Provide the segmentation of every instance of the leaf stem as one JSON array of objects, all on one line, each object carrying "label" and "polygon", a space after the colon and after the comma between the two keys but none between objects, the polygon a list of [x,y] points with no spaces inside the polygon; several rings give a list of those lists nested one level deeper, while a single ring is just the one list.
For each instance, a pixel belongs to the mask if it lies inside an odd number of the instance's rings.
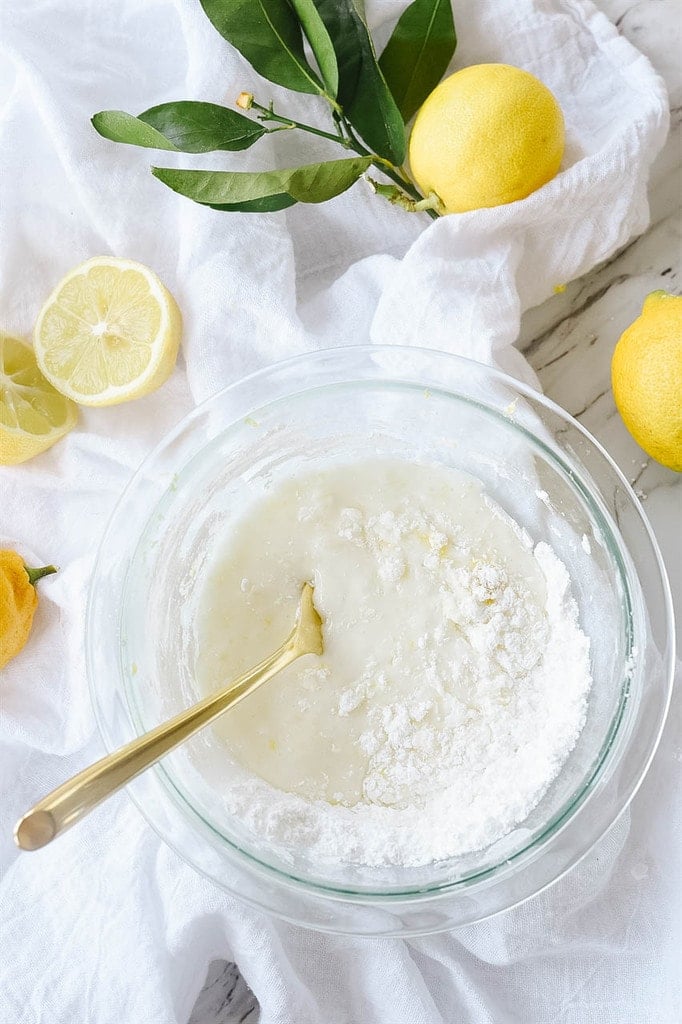
[{"label": "leaf stem", "polygon": [[53,565],[49,565],[37,568],[32,568],[24,565],[30,583],[35,586],[36,582],[45,576],[55,573],[59,570]]},{"label": "leaf stem", "polygon": [[261,112],[258,116],[258,120],[263,121],[273,121],[279,123],[283,128],[270,130],[299,129],[311,134],[324,138],[342,145],[346,148],[351,148],[350,142],[338,134],[333,134],[284,116],[275,113],[271,106],[266,108],[254,100],[250,107]]},{"label": "leaf stem", "polygon": [[419,212],[428,211],[436,211],[439,215],[442,208],[442,204],[440,199],[435,192],[430,192],[428,196],[420,200],[415,203],[415,211]]},{"label": "leaf stem", "polygon": [[[372,155],[374,166],[397,184],[412,198],[419,204],[425,202],[423,195],[419,192],[410,179],[398,168],[387,160],[369,152],[362,144],[355,134],[350,124],[343,118],[343,122],[351,144],[354,150],[360,155]],[[430,200],[427,205],[414,207],[426,213],[433,219],[438,219],[439,213]]]},{"label": "leaf stem", "polygon": [[351,125],[341,112],[334,110],[332,114],[338,133],[333,134],[274,112],[272,102],[267,108],[254,100],[250,101],[250,108],[259,111],[258,120],[265,122],[275,122],[282,127],[269,129],[270,132],[288,129],[298,129],[333,142],[353,151],[359,155],[371,157],[375,167],[401,187],[415,202],[415,210],[425,213],[433,219],[439,219],[438,204],[432,197],[424,197],[405,173],[387,160],[373,153],[365,147],[355,134]]},{"label": "leaf stem", "polygon": [[438,219],[440,215],[434,202],[431,198],[424,198],[412,183],[398,172],[393,165],[389,164],[381,158],[376,158],[373,162],[375,166],[404,190],[410,197],[416,201],[414,209],[418,212],[426,212],[433,220]]},{"label": "leaf stem", "polygon": [[332,114],[339,139],[345,144],[347,143],[347,136],[344,130],[344,125],[342,115],[335,111]]}]

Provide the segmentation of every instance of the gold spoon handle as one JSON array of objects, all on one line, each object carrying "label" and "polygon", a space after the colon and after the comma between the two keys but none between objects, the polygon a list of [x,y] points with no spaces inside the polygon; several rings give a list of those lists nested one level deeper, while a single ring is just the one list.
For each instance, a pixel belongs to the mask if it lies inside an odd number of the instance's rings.
[{"label": "gold spoon handle", "polygon": [[207,725],[289,664],[309,651],[299,643],[300,630],[298,625],[280,648],[254,668],[241,676],[228,687],[214,694],[91,765],[50,793],[21,818],[15,828],[15,841],[22,850],[38,850],[70,827],[106,798],[134,779],[138,775],[192,735]]}]

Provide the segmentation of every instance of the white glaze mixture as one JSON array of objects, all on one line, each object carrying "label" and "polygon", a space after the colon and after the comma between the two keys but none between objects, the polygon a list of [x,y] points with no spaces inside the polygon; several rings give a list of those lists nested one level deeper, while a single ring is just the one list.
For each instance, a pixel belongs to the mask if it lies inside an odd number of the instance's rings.
[{"label": "white glaze mixture", "polygon": [[340,862],[372,864],[421,864],[485,847],[520,823],[540,799],[574,745],[584,722],[590,675],[588,641],[579,628],[566,569],[546,544],[537,545],[487,496],[474,478],[441,468],[378,458],[355,464],[331,464],[276,485],[230,527],[207,573],[197,615],[197,675],[202,691],[212,691],[274,650],[291,629],[302,580],[314,580],[316,604],[324,620],[325,654],[304,657],[225,716],[215,728],[226,749],[225,799],[228,806],[258,837]]}]

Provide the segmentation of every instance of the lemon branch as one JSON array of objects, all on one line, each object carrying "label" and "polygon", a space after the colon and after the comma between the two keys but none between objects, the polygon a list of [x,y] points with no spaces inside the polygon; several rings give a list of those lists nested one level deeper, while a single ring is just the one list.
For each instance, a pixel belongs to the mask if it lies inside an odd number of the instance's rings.
[{"label": "lemon branch", "polygon": [[[241,93],[236,102],[238,106],[245,110],[254,109],[257,113],[257,119],[262,122],[275,122],[277,126],[266,130],[271,133],[276,131],[297,129],[313,135],[336,143],[361,156],[371,157],[373,165],[396,184],[392,186],[381,186],[369,179],[375,191],[409,212],[425,212],[433,219],[437,219],[441,214],[441,205],[434,193],[426,197],[422,195],[404,171],[383,158],[367,149],[357,137],[348,121],[340,111],[334,111],[333,115],[337,132],[334,134],[278,113],[274,111],[272,101],[267,107],[257,102],[250,93]],[[396,192],[395,185],[399,187],[400,193]]]},{"label": "lemon branch", "polygon": [[[264,122],[274,121],[278,123],[278,127],[267,129],[270,133],[283,130],[298,129],[308,133],[340,144],[349,150],[354,148],[349,141],[338,132],[333,134],[274,112],[272,103],[266,108],[252,98],[248,108],[261,112],[257,115],[258,120]],[[241,94],[240,98],[246,94]]]},{"label": "lemon branch", "polygon": [[[342,121],[353,149],[360,155],[372,156],[374,165],[401,188],[414,203],[398,203],[409,212],[425,212],[433,219],[437,219],[440,214],[435,206],[420,193],[412,182],[402,170],[376,154],[371,153],[362,144],[355,134],[350,124],[342,117]],[[381,195],[380,191],[375,189]]]},{"label": "lemon branch", "polygon": [[374,192],[388,200],[391,204],[396,205],[408,212],[428,212],[431,216],[438,217],[442,215],[443,211],[442,204],[438,196],[432,192],[426,197],[416,199],[407,194],[402,188],[395,185],[387,185],[379,182],[367,176],[368,181]]}]

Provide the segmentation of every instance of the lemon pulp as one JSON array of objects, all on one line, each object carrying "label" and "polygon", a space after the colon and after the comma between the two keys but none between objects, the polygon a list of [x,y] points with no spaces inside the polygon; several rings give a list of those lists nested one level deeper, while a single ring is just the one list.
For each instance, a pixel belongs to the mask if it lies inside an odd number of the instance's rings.
[{"label": "lemon pulp", "polygon": [[174,367],[180,341],[181,317],[174,299],[155,274],[142,264],[114,257],[97,257],[72,270],[55,289],[41,311],[35,329],[35,349],[40,368],[50,382],[64,394],[82,404],[96,406],[113,404],[146,395],[166,380]]},{"label": "lemon pulp", "polygon": [[16,338],[0,333],[0,465],[18,464],[43,452],[73,428],[77,421],[77,410],[74,404],[58,392],[45,378],[38,367],[33,350],[30,346]]}]

